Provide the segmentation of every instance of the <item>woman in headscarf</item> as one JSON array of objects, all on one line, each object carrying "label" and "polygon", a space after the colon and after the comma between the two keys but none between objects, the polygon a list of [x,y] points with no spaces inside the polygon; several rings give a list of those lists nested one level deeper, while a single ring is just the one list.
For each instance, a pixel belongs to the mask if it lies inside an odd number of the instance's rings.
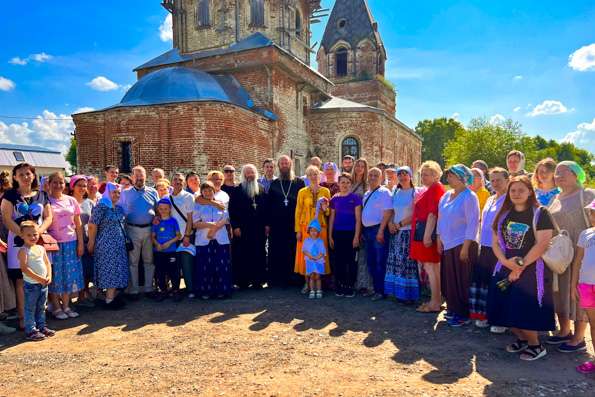
[{"label": "woman in headscarf", "polygon": [[[561,229],[568,231],[576,252],[576,245],[581,232],[590,227],[584,207],[590,203],[595,197],[595,190],[583,187],[587,177],[585,171],[574,161],[562,161],[557,166],[555,172],[555,182],[562,192],[554,199],[549,208],[554,220]],[[572,302],[571,297],[571,280],[573,264],[561,275],[558,275],[557,288],[554,280],[554,305],[560,327],[558,333],[547,340],[547,344],[560,345],[558,350],[564,352],[573,352],[587,350],[584,338],[588,320],[578,301]],[[571,321],[574,321],[574,334],[571,330]]]},{"label": "woman in headscarf", "polygon": [[337,165],[333,162],[327,162],[323,164],[323,173],[325,177],[325,181],[319,184],[322,186],[327,188],[330,192],[330,196],[332,197],[339,192],[338,177],[339,179],[339,170]]},{"label": "woman in headscarf", "polygon": [[446,170],[447,182],[453,189],[446,192],[439,202],[437,230],[437,239],[438,251],[441,255],[442,267],[441,273],[442,285],[442,293],[446,300],[448,325],[455,327],[469,323],[469,292],[473,265],[477,261],[478,251],[477,239],[480,219],[479,202],[476,194],[468,188],[473,182],[473,174],[469,168],[461,164],[457,164]]},{"label": "woman in headscarf", "polygon": [[551,158],[547,158],[538,162],[532,177],[532,181],[538,201],[542,205],[548,207],[554,200],[556,196],[560,193],[560,189],[555,185],[555,178],[556,162]]},{"label": "woman in headscarf", "polygon": [[123,300],[116,298],[117,289],[123,289],[127,287],[129,274],[128,255],[126,247],[126,236],[124,227],[125,217],[123,209],[117,204],[120,198],[121,191],[117,184],[108,182],[103,195],[97,206],[93,207],[91,218],[88,225],[89,238],[88,251],[94,258],[94,283],[97,289],[106,289],[105,307],[109,309],[120,309],[124,304]]},{"label": "woman in headscarf", "polygon": [[486,187],[484,174],[482,170],[478,168],[472,168],[471,170],[473,174],[473,183],[470,188],[477,196],[479,201],[480,211],[482,211],[487,201],[491,194]]},{"label": "woman in headscarf", "polygon": [[524,153],[520,151],[516,150],[511,150],[507,155],[506,160],[507,168],[511,176],[527,175],[526,169],[524,169],[526,161]]}]

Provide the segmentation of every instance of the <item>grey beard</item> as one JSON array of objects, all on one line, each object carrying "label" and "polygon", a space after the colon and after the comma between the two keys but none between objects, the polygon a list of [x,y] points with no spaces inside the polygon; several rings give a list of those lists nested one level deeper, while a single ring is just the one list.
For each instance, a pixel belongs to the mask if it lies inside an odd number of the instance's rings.
[{"label": "grey beard", "polygon": [[244,180],[246,181],[242,181],[241,185],[243,190],[250,199],[254,198],[258,193],[259,195],[259,186],[257,181],[256,180],[248,181]]}]

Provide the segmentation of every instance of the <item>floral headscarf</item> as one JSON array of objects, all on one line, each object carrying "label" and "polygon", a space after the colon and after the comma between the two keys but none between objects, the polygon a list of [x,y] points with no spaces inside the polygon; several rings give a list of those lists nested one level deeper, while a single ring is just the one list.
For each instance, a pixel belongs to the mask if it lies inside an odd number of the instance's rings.
[{"label": "floral headscarf", "polygon": [[328,170],[333,170],[334,172],[334,177],[333,181],[325,181],[330,183],[334,182],[338,182],[338,178],[340,174],[338,166],[333,162],[327,162],[325,163],[324,163],[322,168],[324,172]]},{"label": "floral headscarf", "polygon": [[558,164],[558,166],[564,166],[568,167],[571,171],[572,173],[576,175],[578,184],[582,187],[586,180],[586,174],[582,167],[575,162],[573,161],[563,161]]},{"label": "floral headscarf", "polygon": [[116,190],[120,190],[120,186],[117,184],[111,182],[107,182],[105,186],[105,190],[103,194],[101,199],[99,200],[99,204],[103,204],[109,208],[113,208],[113,205],[111,197],[111,193]]},{"label": "floral headscarf", "polygon": [[450,167],[447,171],[453,174],[466,185],[468,186],[472,184],[474,179],[473,174],[469,168],[462,164],[457,164]]}]

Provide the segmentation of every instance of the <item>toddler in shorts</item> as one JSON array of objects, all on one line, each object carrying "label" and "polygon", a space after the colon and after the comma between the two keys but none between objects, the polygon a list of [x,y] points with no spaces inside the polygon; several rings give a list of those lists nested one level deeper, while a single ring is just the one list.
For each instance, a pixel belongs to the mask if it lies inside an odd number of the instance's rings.
[{"label": "toddler in shorts", "polygon": [[[581,306],[587,314],[591,328],[592,342],[595,347],[595,199],[590,204],[585,207],[591,227],[588,228],[581,233],[578,240],[573,267],[572,281],[573,291],[572,298],[574,300],[578,299]],[[575,368],[580,372],[584,374],[590,374],[595,373],[595,361],[588,361]]]}]

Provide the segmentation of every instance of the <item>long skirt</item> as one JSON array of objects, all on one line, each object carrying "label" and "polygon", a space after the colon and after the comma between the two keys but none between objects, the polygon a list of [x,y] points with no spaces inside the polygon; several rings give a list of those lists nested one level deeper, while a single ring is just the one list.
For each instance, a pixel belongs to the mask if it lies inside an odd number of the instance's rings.
[{"label": "long skirt", "polygon": [[420,287],[418,265],[416,260],[410,259],[410,230],[399,230],[396,234],[391,236],[388,256],[386,273],[384,283],[384,291],[385,295],[393,296],[398,299],[404,301],[415,301],[419,299],[420,295]]},{"label": "long skirt", "polygon": [[5,259],[4,254],[0,254],[0,313],[5,311],[10,310],[16,307],[15,291],[13,286],[8,277],[6,263]]},{"label": "long skirt", "polygon": [[52,282],[49,287],[49,292],[55,294],[76,293],[84,288],[83,272],[81,259],[77,254],[77,240],[69,242],[58,243],[59,251],[53,252],[51,256],[52,268]]},{"label": "long skirt", "polygon": [[366,290],[369,292],[374,292],[373,280],[368,268],[367,261],[367,247],[365,243],[365,239],[361,239],[360,243],[360,247],[359,251],[357,255],[357,273],[356,282],[355,286],[357,290]]},{"label": "long skirt", "polygon": [[203,296],[216,297],[227,297],[231,296],[233,288],[232,281],[232,272],[230,250],[230,244],[220,244],[215,240],[211,240],[208,245],[196,247],[196,254],[195,258],[196,268],[195,268],[193,285],[196,294]]},{"label": "long skirt", "polygon": [[[296,250],[294,272],[306,276],[306,269],[305,258],[302,249],[303,242],[308,236],[307,229],[307,225],[301,225],[302,241],[298,241],[296,245]],[[325,274],[331,274],[331,270],[329,262],[329,255],[327,231],[326,227],[323,227],[319,237],[323,240],[327,254],[325,257]]]},{"label": "long skirt", "polygon": [[443,252],[442,256],[441,277],[441,286],[442,294],[445,298],[448,310],[462,318],[469,318],[469,293],[470,289],[473,265],[477,261],[478,253],[478,243],[472,242],[469,248],[469,260],[465,262],[460,261],[460,253],[463,246],[462,244]]},{"label": "long skirt", "polygon": [[487,246],[481,246],[479,260],[474,264],[472,281],[469,294],[470,318],[474,320],[487,320],[487,304],[488,290],[494,268],[497,262],[497,259],[493,252],[492,248]]},{"label": "long skirt", "polygon": [[538,302],[536,264],[534,263],[527,266],[518,280],[512,283],[504,292],[497,287],[498,282],[508,277],[510,271],[504,267],[492,277],[488,293],[488,304],[487,308],[488,320],[491,325],[516,328],[535,331],[550,331],[556,328],[554,313],[554,308],[552,286],[552,274],[548,267],[544,265],[544,293],[541,304]]}]

